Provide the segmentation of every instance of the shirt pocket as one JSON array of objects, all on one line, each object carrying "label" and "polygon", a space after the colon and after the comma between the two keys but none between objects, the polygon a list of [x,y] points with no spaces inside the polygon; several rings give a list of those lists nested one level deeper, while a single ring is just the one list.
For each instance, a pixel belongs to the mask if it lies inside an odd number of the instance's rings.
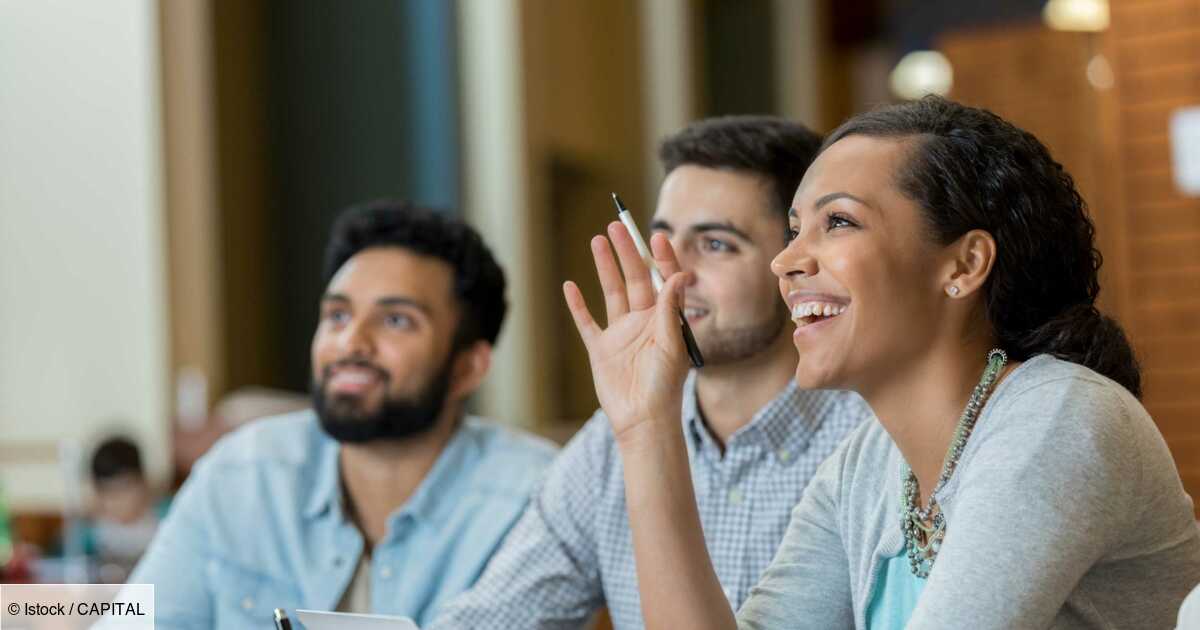
[{"label": "shirt pocket", "polygon": [[297,587],[283,580],[221,560],[210,560],[208,568],[208,578],[211,591],[214,595],[214,630],[242,630],[250,628],[273,628],[273,612],[275,608],[284,608],[294,618],[294,608],[304,607]]}]

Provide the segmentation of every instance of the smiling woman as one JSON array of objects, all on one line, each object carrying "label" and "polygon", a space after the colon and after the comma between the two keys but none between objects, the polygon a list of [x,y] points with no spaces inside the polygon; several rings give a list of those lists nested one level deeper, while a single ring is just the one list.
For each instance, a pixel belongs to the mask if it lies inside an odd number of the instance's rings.
[{"label": "smiling woman", "polygon": [[609,313],[608,329],[597,326],[574,285],[565,286],[566,298],[591,358],[596,389],[620,445],[646,627],[740,628],[846,628],[1167,628],[1184,596],[1200,578],[1200,535],[1169,451],[1139,400],[1140,372],[1120,325],[1096,311],[1098,258],[1094,228],[1072,180],[1036,138],[988,112],[931,97],[857,116],[832,133],[793,197],[788,245],[771,264],[796,325],[797,380],[803,388],[853,389],[866,399],[879,420],[859,429],[824,463],[802,498],[774,561],[734,619],[706,553],[680,428],[678,393],[687,367],[672,315],[689,281],[666,238],[652,239],[656,263],[669,278],[657,300],[626,233],[609,230],[625,276],[600,273],[606,290],[627,292],[627,309]]}]

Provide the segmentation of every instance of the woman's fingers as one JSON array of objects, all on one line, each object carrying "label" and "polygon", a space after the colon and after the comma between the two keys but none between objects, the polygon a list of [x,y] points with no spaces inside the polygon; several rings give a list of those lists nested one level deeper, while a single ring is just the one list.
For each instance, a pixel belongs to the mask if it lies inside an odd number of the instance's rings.
[{"label": "woman's fingers", "polygon": [[659,302],[656,306],[655,318],[656,336],[680,352],[684,352],[680,319],[680,308],[683,302],[683,295],[684,288],[689,280],[689,275],[684,273],[677,273],[670,276],[665,283],[659,296]]},{"label": "woman's fingers", "polygon": [[667,236],[661,232],[657,232],[651,235],[650,246],[656,265],[665,279],[670,277],[681,270],[678,260]]},{"label": "woman's fingers", "polygon": [[[608,227],[609,238],[599,235],[593,237],[590,244],[597,273],[604,297],[609,326],[632,309],[641,310],[654,307],[657,300],[649,269],[624,225],[613,221]],[[568,281],[563,287],[564,295],[576,325],[586,345],[591,337],[602,331],[595,322],[577,285]],[[678,275],[679,267],[672,248],[662,234],[652,237],[652,248],[655,252],[656,264],[667,277]],[[680,302],[677,295],[669,302],[675,304],[671,310],[677,310]],[[678,279],[675,284],[681,287]]]},{"label": "woman's fingers", "polygon": [[592,339],[601,332],[599,327],[592,317],[581,292],[577,285],[571,281],[566,281],[563,286],[563,293],[574,322],[586,347],[590,349]]},{"label": "woman's fingers", "polygon": [[628,312],[629,308],[626,291],[626,287],[608,241],[604,236],[598,235],[593,237],[590,244],[597,273],[605,299],[606,313],[607,320],[610,325],[616,319]]},{"label": "woman's fingers", "polygon": [[655,303],[655,292],[652,284],[648,267],[639,254],[631,236],[623,224],[619,222],[611,222],[608,227],[608,235],[612,242],[624,274],[629,308],[633,310],[641,310],[652,307]]}]

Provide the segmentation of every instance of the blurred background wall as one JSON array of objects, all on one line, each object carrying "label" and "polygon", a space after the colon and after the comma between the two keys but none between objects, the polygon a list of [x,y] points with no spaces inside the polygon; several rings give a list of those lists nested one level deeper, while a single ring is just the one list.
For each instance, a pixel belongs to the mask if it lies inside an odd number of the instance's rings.
[{"label": "blurred background wall", "polygon": [[170,381],[164,228],[160,54],[156,5],[146,2],[83,3],[52,0],[45,2],[0,2],[0,357],[0,478],[10,502],[25,509],[57,511],[67,491],[59,455],[83,454],[97,435],[116,426],[136,434],[145,446],[153,475],[162,478],[169,467]]},{"label": "blurred background wall", "polygon": [[474,402],[475,410],[564,440],[596,407],[586,361],[559,294],[562,280],[579,279],[590,299],[599,299],[585,243],[613,216],[608,193],[618,191],[642,219],[650,217],[661,175],[654,156],[658,140],[700,116],[776,112],[827,132],[848,116],[873,105],[936,92],[992,109],[1039,135],[1075,176],[1092,206],[1105,259],[1103,305],[1127,325],[1145,364],[1146,404],[1161,427],[1193,496],[1200,490],[1200,199],[1183,194],[1175,180],[1169,121],[1176,111],[1200,105],[1200,0],[596,0],[114,0],[102,4],[23,0],[0,0],[0,419],[0,483],[31,538],[46,537],[71,490],[60,456],[61,441],[86,446],[96,435],[119,428],[138,437],[161,485],[177,482],[218,435],[249,419],[306,404],[308,342],[314,325],[323,245],[332,219],[345,205],[379,196],[406,197],[463,216],[479,228],[507,269],[512,306],[488,384]]}]

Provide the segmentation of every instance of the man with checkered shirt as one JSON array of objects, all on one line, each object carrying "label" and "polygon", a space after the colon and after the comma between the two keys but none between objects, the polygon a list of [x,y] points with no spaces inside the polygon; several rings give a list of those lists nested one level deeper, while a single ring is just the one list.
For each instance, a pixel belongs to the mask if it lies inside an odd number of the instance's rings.
[{"label": "man with checkered shirt", "polygon": [[[659,151],[666,175],[650,230],[667,234],[684,269],[695,276],[686,290],[685,313],[707,363],[685,383],[683,418],[699,510],[709,551],[727,598],[736,610],[776,552],[791,513],[819,464],[871,411],[855,393],[801,390],[791,381],[798,357],[790,338],[792,327],[768,264],[786,243],[787,213],[793,193],[822,140],[800,125],[771,117],[724,117],[697,122],[664,141]],[[536,629],[581,628],[599,608],[607,607],[616,630],[643,628],[621,463],[608,420],[598,410],[555,461],[537,494],[473,588],[449,601],[429,628],[439,630],[471,628]],[[597,240],[592,247],[608,247],[607,241]]]}]

